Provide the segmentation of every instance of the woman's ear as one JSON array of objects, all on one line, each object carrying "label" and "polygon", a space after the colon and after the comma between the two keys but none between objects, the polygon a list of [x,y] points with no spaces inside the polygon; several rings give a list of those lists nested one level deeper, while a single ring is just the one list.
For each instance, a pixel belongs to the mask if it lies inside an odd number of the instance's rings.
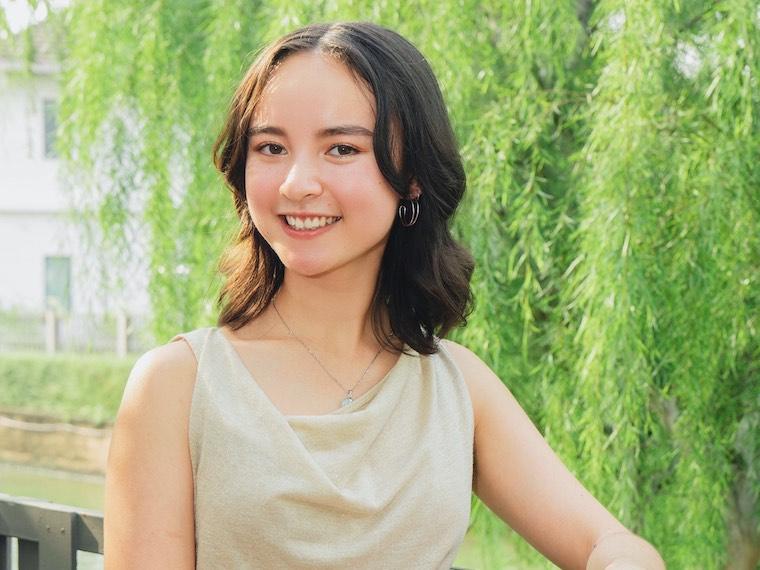
[{"label": "woman's ear", "polygon": [[418,199],[421,195],[422,191],[416,179],[413,179],[410,185],[408,196],[409,199]]}]

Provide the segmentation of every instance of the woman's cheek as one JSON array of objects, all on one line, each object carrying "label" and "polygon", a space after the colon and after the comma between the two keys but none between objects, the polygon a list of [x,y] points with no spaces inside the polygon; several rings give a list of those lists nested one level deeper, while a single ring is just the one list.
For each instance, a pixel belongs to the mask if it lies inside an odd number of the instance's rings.
[{"label": "woman's cheek", "polygon": [[246,173],[246,194],[249,201],[262,201],[276,196],[279,187],[278,178],[270,173],[262,172],[259,170],[255,172],[251,171]]}]

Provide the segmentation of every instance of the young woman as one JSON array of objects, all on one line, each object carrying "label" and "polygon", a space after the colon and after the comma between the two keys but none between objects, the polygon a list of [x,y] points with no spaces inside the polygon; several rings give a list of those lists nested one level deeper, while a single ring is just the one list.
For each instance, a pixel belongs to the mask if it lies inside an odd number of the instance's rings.
[{"label": "young woman", "polygon": [[630,532],[598,503],[563,466],[503,384],[470,350],[441,338],[467,315],[473,260],[450,236],[448,225],[465,189],[465,177],[437,82],[424,57],[399,34],[369,23],[313,25],[286,35],[263,51],[240,84],[215,151],[216,163],[231,188],[241,224],[239,238],[222,265],[226,278],[218,326],[189,332],[141,357],[129,378],[114,430],[106,484],[105,563],[108,570],[127,568],[449,568],[468,528],[471,491],[560,568],[664,569],[655,548]]}]

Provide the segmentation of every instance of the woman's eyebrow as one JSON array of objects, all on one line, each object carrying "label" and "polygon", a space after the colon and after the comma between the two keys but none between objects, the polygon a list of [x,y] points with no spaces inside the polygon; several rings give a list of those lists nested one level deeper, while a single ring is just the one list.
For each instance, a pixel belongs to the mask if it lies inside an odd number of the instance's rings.
[{"label": "woman's eyebrow", "polygon": [[277,127],[266,125],[255,125],[247,129],[247,134],[250,138],[259,134],[272,134],[280,136],[285,136],[285,133],[283,129]]},{"label": "woman's eyebrow", "polygon": [[356,125],[342,125],[340,126],[332,127],[323,129],[318,132],[318,136],[323,137],[329,137],[339,135],[343,135],[364,136],[373,137],[374,133],[370,130],[364,127]]},{"label": "woman's eyebrow", "polygon": [[[341,126],[330,127],[322,129],[317,133],[318,137],[325,138],[342,135],[353,136],[362,136],[373,137],[374,132],[364,127],[357,125],[339,125]],[[279,136],[286,136],[285,131],[278,127],[267,125],[255,125],[248,128],[247,135],[251,137],[261,134],[271,134]]]}]

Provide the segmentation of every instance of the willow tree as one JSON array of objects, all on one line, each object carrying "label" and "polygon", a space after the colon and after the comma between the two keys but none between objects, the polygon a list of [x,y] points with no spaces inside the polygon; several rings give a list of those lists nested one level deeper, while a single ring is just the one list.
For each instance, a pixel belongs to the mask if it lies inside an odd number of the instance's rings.
[{"label": "willow tree", "polygon": [[[756,0],[705,1],[605,0],[503,2],[464,0],[290,2],[282,5],[238,0],[90,0],[73,3],[68,12],[61,151],[82,183],[82,193],[110,238],[98,245],[128,255],[126,230],[137,219],[147,243],[156,334],[161,338],[213,321],[217,258],[236,227],[229,196],[211,166],[210,149],[233,88],[260,44],[298,25],[317,20],[366,19],[393,27],[411,39],[429,58],[442,83],[468,170],[469,192],[456,221],[458,234],[474,251],[479,265],[473,281],[478,306],[458,338],[476,351],[498,372],[569,467],[623,522],[658,545],[671,568],[754,568],[760,556],[758,447],[760,443],[760,124],[760,12]],[[488,565],[501,567],[503,542],[521,543],[476,500],[474,530],[487,536]],[[544,565],[528,547],[518,547],[528,564]]]}]

